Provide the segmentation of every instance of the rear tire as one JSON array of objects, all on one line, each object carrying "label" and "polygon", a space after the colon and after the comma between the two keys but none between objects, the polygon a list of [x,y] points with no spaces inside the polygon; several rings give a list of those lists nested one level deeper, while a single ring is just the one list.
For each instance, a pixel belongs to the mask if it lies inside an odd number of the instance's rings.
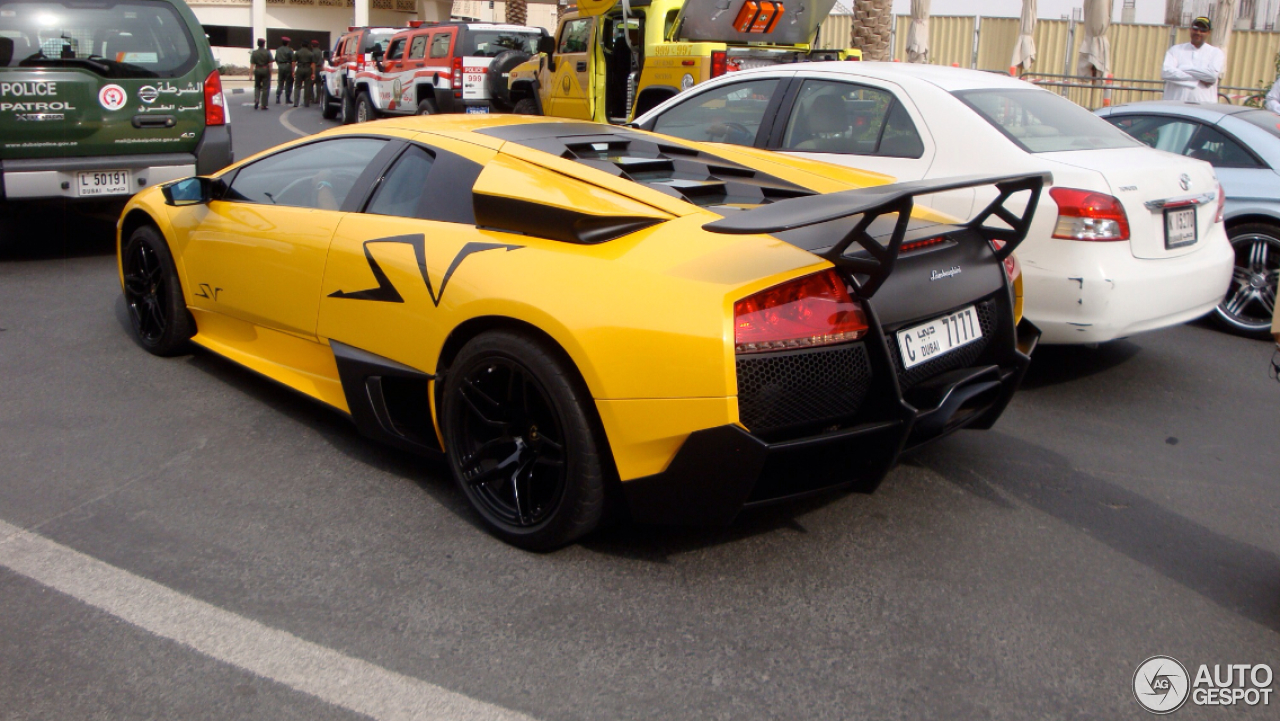
[{"label": "rear tire", "polygon": [[134,339],[147,351],[158,356],[172,356],[186,352],[189,340],[195,333],[194,320],[187,309],[178,274],[166,241],[157,229],[150,226],[141,226],[132,233],[121,251],[121,268],[124,279],[124,297]]},{"label": "rear tire", "polygon": [[356,99],[355,118],[355,123],[359,124],[368,122],[377,119],[377,112],[367,92],[361,91]]},{"label": "rear tire", "polygon": [[596,529],[604,515],[605,495],[602,446],[592,428],[588,407],[591,400],[573,368],[536,338],[508,331],[495,331],[479,335],[464,346],[446,374],[440,418],[447,454],[456,481],[491,533],[510,544],[535,552],[558,548]]},{"label": "rear tire", "polygon": [[516,103],[513,110],[514,114],[529,115],[541,115],[538,108],[536,101],[531,98],[523,98]]},{"label": "rear tire", "polygon": [[1280,227],[1259,223],[1246,223],[1229,229],[1228,234],[1235,253],[1235,261],[1232,280],[1224,299],[1214,311],[1213,318],[1223,329],[1244,336],[1263,339],[1269,338],[1277,295],[1277,278],[1280,274]]},{"label": "rear tire", "polygon": [[434,102],[429,99],[423,99],[418,105],[416,114],[420,116],[427,116],[436,114],[437,110]]}]

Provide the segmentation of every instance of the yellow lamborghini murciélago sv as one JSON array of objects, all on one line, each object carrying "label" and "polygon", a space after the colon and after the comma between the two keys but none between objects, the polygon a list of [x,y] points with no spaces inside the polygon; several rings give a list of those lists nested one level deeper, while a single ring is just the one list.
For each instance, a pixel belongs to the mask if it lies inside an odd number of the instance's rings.
[{"label": "yellow lamborghini murci\u00e9lago sv", "polygon": [[[492,533],[524,549],[553,549],[593,530],[613,503],[637,522],[728,524],[742,508],[837,485],[872,490],[905,450],[963,427],[988,428],[997,420],[1023,375],[1039,332],[1020,318],[1020,277],[1012,251],[1022,239],[1046,177],[1031,175],[886,185],[888,178],[748,148],[694,143],[624,128],[519,116],[402,118],[332,130],[258,154],[211,177],[190,178],[141,192],[127,205],[117,229],[120,276],[133,331],[146,351],[176,355],[193,342],[348,414],[360,431],[403,448],[445,454],[462,490]],[[964,224],[913,205],[915,196],[988,183],[1002,191],[997,201]]]}]

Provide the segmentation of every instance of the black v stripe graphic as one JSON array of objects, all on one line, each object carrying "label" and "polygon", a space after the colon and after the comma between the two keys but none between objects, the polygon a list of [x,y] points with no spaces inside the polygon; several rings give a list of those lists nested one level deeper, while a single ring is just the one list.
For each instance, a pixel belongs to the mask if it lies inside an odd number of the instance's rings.
[{"label": "black v stripe graphic", "polygon": [[374,288],[352,292],[338,291],[331,293],[329,297],[395,303],[403,303],[404,299],[387,277],[385,273],[371,253],[369,246],[374,243],[396,243],[407,244],[413,247],[417,264],[429,294],[435,306],[439,306],[449,280],[465,258],[474,253],[497,249],[515,250],[524,247],[517,245],[478,242],[468,242],[457,254],[444,274],[438,295],[434,288],[428,273],[425,256],[425,234],[411,234],[369,240],[364,242],[363,247],[364,253],[378,286]]}]

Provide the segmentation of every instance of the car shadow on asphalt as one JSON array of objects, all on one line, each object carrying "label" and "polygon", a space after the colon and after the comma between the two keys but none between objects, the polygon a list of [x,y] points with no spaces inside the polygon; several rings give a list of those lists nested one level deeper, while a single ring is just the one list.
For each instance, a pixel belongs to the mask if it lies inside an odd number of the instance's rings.
[{"label": "car shadow on asphalt", "polygon": [[1030,365],[1020,388],[1031,390],[1074,381],[1105,372],[1130,360],[1142,350],[1142,346],[1127,340],[1117,340],[1095,346],[1063,345],[1040,346],[1035,349]]},{"label": "car shadow on asphalt", "polygon": [[69,210],[46,205],[23,210],[20,216],[0,215],[0,262],[29,261],[41,261],[110,255],[115,254],[115,221],[103,216],[88,216]]},{"label": "car shadow on asphalt", "polygon": [[1221,534],[1143,496],[1098,477],[1075,469],[1069,458],[995,430],[984,434],[981,450],[965,444],[963,450],[955,444],[923,449],[911,458],[911,463],[928,469],[967,492],[1008,507],[1011,499],[1050,515],[1235,614],[1280,633],[1280,558],[1272,552]]}]

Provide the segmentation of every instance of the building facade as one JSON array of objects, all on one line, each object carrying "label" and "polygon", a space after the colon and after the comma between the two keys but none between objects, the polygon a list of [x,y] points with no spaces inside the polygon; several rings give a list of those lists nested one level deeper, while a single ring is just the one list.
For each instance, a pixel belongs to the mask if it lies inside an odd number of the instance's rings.
[{"label": "building facade", "polygon": [[[266,38],[269,49],[279,47],[282,37],[289,37],[294,48],[315,38],[323,48],[330,49],[348,27],[368,25],[402,27],[415,20],[440,21],[456,16],[503,22],[505,15],[505,2],[480,0],[281,0],[187,0],[208,35],[216,58],[221,65],[247,67],[249,55],[258,38]],[[528,8],[528,24],[554,32],[557,6],[549,2],[540,3],[530,2]]]}]

